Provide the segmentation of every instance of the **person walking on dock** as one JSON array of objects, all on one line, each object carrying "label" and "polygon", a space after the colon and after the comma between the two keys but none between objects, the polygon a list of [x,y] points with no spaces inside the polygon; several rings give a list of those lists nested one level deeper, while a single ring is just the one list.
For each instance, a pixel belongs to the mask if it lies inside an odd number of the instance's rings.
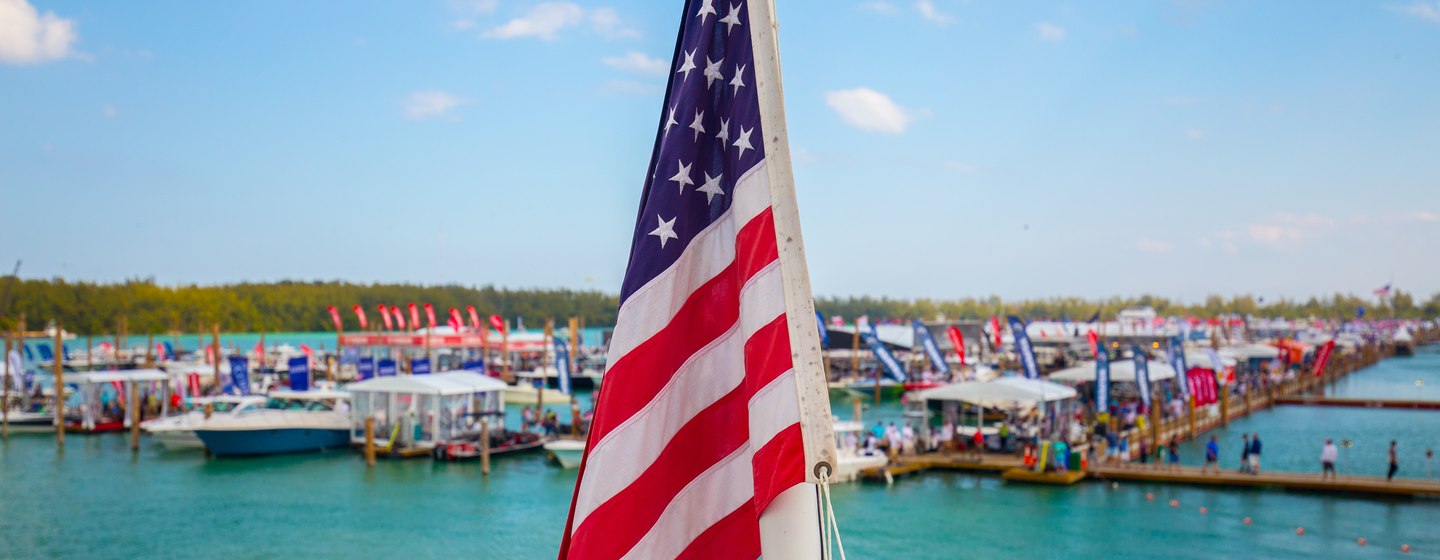
[{"label": "person walking on dock", "polygon": [[1180,471],[1180,459],[1178,443],[1178,438],[1172,438],[1169,443],[1167,457],[1171,470]]},{"label": "person walking on dock", "polygon": [[1392,480],[1395,475],[1398,471],[1398,460],[1396,446],[1396,440],[1391,440],[1388,452],[1389,466],[1387,477],[1386,476],[1387,482]]},{"label": "person walking on dock", "polygon": [[1218,461],[1219,446],[1216,437],[1212,435],[1206,445],[1206,460],[1201,472],[1203,474],[1213,467],[1218,475],[1219,472]]},{"label": "person walking on dock", "polygon": [[1338,450],[1331,439],[1327,438],[1323,447],[1320,458],[1322,469],[1322,480],[1327,478],[1334,479],[1337,477],[1335,466],[1338,456]]},{"label": "person walking on dock", "polygon": [[1240,473],[1250,473],[1250,454],[1251,448],[1250,439],[1248,434],[1242,434],[1243,441],[1242,446],[1242,452],[1239,470]]},{"label": "person walking on dock", "polygon": [[1261,469],[1261,459],[1262,445],[1258,433],[1254,433],[1251,438],[1249,460],[1250,462],[1251,474],[1259,474]]}]

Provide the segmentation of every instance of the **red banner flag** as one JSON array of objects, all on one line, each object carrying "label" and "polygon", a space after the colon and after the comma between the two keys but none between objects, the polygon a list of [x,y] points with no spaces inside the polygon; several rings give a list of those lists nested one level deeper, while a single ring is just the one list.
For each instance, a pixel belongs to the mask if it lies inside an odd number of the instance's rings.
[{"label": "red banner flag", "polygon": [[362,330],[368,329],[368,319],[361,305],[355,305],[353,309]]},{"label": "red banner flag", "polygon": [[489,321],[492,327],[496,329],[496,331],[502,333],[506,332],[505,324],[502,318],[498,315],[492,315],[489,317]]},{"label": "red banner flag", "polygon": [[448,317],[448,323],[454,332],[459,333],[462,325],[457,316],[459,315]]},{"label": "red banner flag", "polygon": [[1314,365],[1314,375],[1318,377],[1322,376],[1328,364],[1328,362],[1333,353],[1335,342],[1333,339],[1320,346],[1317,350]]},{"label": "red banner flag", "polygon": [[407,304],[410,318],[410,324],[412,328],[419,329],[421,324],[418,312],[418,307],[413,303]]},{"label": "red banner flag", "polygon": [[202,391],[199,373],[192,372],[187,375],[187,381],[189,386],[191,397],[201,397]]},{"label": "red banner flag", "polygon": [[434,308],[430,303],[423,304],[426,315],[428,322],[429,328],[434,329],[436,326],[436,317],[435,313]]},{"label": "red banner flag", "polygon": [[458,333],[465,323],[458,309],[452,307],[450,310],[450,319],[456,332]]},{"label": "red banner flag", "polygon": [[163,343],[156,343],[155,347],[158,360],[163,361],[167,360],[167,354]]},{"label": "red banner flag", "polygon": [[396,324],[400,330],[407,330],[407,324],[404,315],[398,306],[392,306],[391,311]]},{"label": "red banner flag", "polygon": [[1098,358],[1098,336],[1095,330],[1092,329],[1087,332],[1087,339],[1092,351],[1092,357]]},{"label": "red banner flag", "polygon": [[382,304],[377,306],[377,310],[380,317],[381,317],[386,330],[393,330],[394,324],[388,309],[385,305]]},{"label": "red banner flag", "polygon": [[471,321],[471,326],[477,331],[482,330],[482,325],[476,309],[473,305],[466,308]]},{"label": "red banner flag", "polygon": [[992,316],[991,321],[990,320],[994,341],[994,347],[998,352],[1002,347],[1002,335],[999,321],[997,316]]},{"label": "red banner flag", "polygon": [[334,306],[329,306],[327,308],[332,318],[336,330],[339,331],[343,330],[343,325],[342,320],[338,311]]},{"label": "red banner flag", "polygon": [[947,328],[947,334],[953,345],[961,365],[965,365],[965,348],[963,334],[958,327],[953,325]]}]

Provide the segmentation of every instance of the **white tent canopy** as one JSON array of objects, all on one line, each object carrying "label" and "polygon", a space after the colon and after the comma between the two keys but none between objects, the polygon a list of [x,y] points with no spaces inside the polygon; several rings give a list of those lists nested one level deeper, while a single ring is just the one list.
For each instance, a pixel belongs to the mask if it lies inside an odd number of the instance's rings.
[{"label": "white tent canopy", "polygon": [[157,369],[137,369],[133,370],[103,371],[92,372],[72,373],[65,375],[65,382],[78,384],[89,383],[107,383],[116,381],[127,382],[143,382],[166,381],[169,377],[165,372]]},{"label": "white tent canopy", "polygon": [[[1096,378],[1096,369],[1094,361],[1088,361],[1074,367],[1069,368],[1050,374],[1049,379],[1053,381],[1076,383],[1083,382],[1094,382]],[[1115,382],[1135,382],[1136,378],[1134,359],[1113,360],[1110,364],[1110,381]],[[1173,367],[1159,360],[1151,359],[1147,367],[1149,380],[1153,382],[1176,378],[1176,373]]]},{"label": "white tent canopy", "polygon": [[[1214,365],[1208,352],[1188,348],[1185,352],[1185,360],[1187,367],[1196,368],[1214,369]],[[1237,365],[1237,360],[1232,356],[1228,356],[1218,352],[1223,367],[1232,367]]]},{"label": "white tent canopy", "polygon": [[915,396],[922,400],[949,400],[986,405],[993,405],[997,403],[1021,403],[1030,404],[1063,400],[1077,397],[1076,391],[1072,388],[1042,380],[1035,380],[1018,377],[1006,377],[986,382],[962,382],[920,392]]},{"label": "white tent canopy", "polygon": [[390,376],[373,378],[347,385],[346,390],[353,392],[375,392],[435,395],[457,395],[501,391],[507,386],[504,382],[478,373],[467,371],[456,371],[429,375]]},{"label": "white tent canopy", "polygon": [[1233,356],[1238,360],[1265,359],[1272,359],[1277,358],[1280,354],[1280,350],[1273,346],[1265,344],[1246,344],[1237,346],[1225,347],[1220,350],[1220,354]]}]

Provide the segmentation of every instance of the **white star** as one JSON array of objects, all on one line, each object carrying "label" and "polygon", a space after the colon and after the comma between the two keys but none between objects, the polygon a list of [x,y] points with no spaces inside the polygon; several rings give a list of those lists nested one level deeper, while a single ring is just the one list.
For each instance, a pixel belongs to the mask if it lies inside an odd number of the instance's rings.
[{"label": "white star", "polygon": [[677,160],[678,169],[676,175],[668,179],[678,183],[681,195],[683,194],[683,190],[686,185],[690,185],[693,186],[693,181],[690,177],[691,173],[691,166],[683,163],[683,161]]},{"label": "white star", "polygon": [[727,36],[733,28],[733,26],[741,24],[738,17],[738,6],[734,5],[730,5],[728,14],[723,18],[719,20],[719,22],[727,25]]},{"label": "white star", "polygon": [[676,73],[684,73],[685,77],[682,82],[686,79],[688,79],[688,73],[692,70],[696,68],[694,61],[695,50],[686,53],[686,58],[681,67]]},{"label": "white star", "polygon": [[726,142],[727,144],[729,139],[728,126],[728,119],[722,119],[720,131],[717,133],[716,138],[720,139],[722,143],[722,147]]},{"label": "white star", "polygon": [[740,152],[739,157],[743,157],[744,151],[748,149],[752,150],[754,149],[750,142],[750,136],[753,132],[754,128],[747,130],[742,126],[739,138],[737,140],[733,145],[736,147],[740,148]]},{"label": "white star", "polygon": [[738,95],[738,89],[746,85],[743,81],[743,74],[746,66],[742,64],[737,66],[735,74],[733,78],[729,83],[733,88],[732,96]]},{"label": "white star", "polygon": [[717,195],[725,195],[724,191],[720,188],[720,181],[724,173],[713,178],[709,176],[707,171],[705,174],[705,180],[703,185],[696,191],[707,194],[707,203],[713,202],[713,197]]},{"label": "white star", "polygon": [[694,139],[698,141],[698,135],[706,131],[705,130],[702,123],[704,113],[697,110],[694,120],[690,126],[688,127],[695,131]]},{"label": "white star", "polygon": [[704,71],[704,75],[707,79],[707,89],[711,86],[716,79],[724,80],[723,74],[720,71],[720,67],[724,59],[717,61],[711,61],[707,55],[707,65]]},{"label": "white star", "polygon": [[678,125],[678,123],[675,119],[676,106],[672,106],[669,110],[666,122],[664,126],[664,133],[667,134],[671,126]]},{"label": "white star", "polygon": [[702,26],[705,22],[705,15],[718,15],[713,6],[713,0],[703,0],[703,4],[696,15],[702,19]]},{"label": "white star", "polygon": [[657,214],[658,227],[654,230],[648,233],[648,235],[655,236],[659,238],[662,250],[669,239],[678,239],[678,235],[674,232],[674,226],[676,218],[667,221]]}]

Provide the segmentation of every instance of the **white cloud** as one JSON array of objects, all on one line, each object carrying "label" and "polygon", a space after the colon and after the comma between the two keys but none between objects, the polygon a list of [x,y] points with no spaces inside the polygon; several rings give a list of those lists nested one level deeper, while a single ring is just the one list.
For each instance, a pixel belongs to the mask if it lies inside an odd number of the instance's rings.
[{"label": "white cloud", "polygon": [[1165,253],[1170,252],[1173,248],[1172,243],[1146,238],[1142,238],[1137,241],[1137,247],[1140,251],[1148,253]]},{"label": "white cloud", "polygon": [[1038,35],[1042,40],[1050,42],[1059,42],[1064,40],[1066,36],[1066,31],[1063,27],[1047,22],[1039,22],[1034,26]]},{"label": "white cloud", "polygon": [[631,38],[640,36],[638,31],[625,25],[614,9],[606,7],[592,9],[589,14],[590,21],[595,31],[602,36],[608,38]]},{"label": "white cloud", "polygon": [[1440,222],[1440,215],[1429,211],[1420,211],[1413,214],[1416,220],[1427,222]]},{"label": "white cloud", "polygon": [[461,13],[488,14],[493,13],[499,6],[499,0],[449,0],[450,9]]},{"label": "white cloud", "polygon": [[896,13],[897,9],[895,5],[887,1],[874,1],[860,4],[858,9],[889,15]]},{"label": "white cloud", "polygon": [[826,103],[839,114],[843,121],[864,131],[891,134],[901,134],[913,119],[904,109],[895,103],[886,95],[864,87],[847,90],[830,91],[825,94]]},{"label": "white cloud", "polygon": [[1184,129],[1184,134],[1191,139],[1196,140],[1203,140],[1207,135],[1203,130],[1193,127]]},{"label": "white cloud", "polygon": [[955,19],[951,16],[941,12],[936,8],[932,0],[917,0],[915,6],[923,18],[936,24],[945,25],[952,23]]},{"label": "white cloud", "polygon": [[966,173],[973,173],[979,170],[975,165],[963,162],[955,161],[948,161],[943,164],[943,168]]},{"label": "white cloud", "polygon": [[107,118],[113,118],[118,116],[118,112],[116,108],[112,105],[106,105],[102,108],[102,114]]},{"label": "white cloud", "polygon": [[451,24],[452,29],[463,31],[471,29],[475,27],[476,23],[473,19],[467,18],[462,18],[454,21]]},{"label": "white cloud", "polygon": [[73,20],[61,18],[49,11],[41,14],[25,0],[0,0],[0,61],[16,64],[35,64],[76,56],[71,48],[77,37]]},{"label": "white cloud", "polygon": [[1440,23],[1440,0],[1437,0],[1433,3],[1425,1],[1416,2],[1396,8],[1401,12],[1428,21],[1435,23]]},{"label": "white cloud", "polygon": [[578,25],[584,20],[585,10],[576,4],[568,2],[552,2],[535,5],[523,16],[512,19],[506,23],[486,31],[483,36],[496,39],[508,39],[528,37],[535,37],[548,41],[554,40],[560,30]]},{"label": "white cloud", "polygon": [[1246,227],[1246,233],[1251,240],[1268,245],[1279,246],[1299,241],[1305,236],[1299,228],[1272,224],[1253,224]]},{"label": "white cloud", "polygon": [[416,91],[407,96],[404,106],[404,113],[407,118],[416,119],[423,119],[437,117],[445,114],[459,105],[468,101],[450,92],[434,90],[429,91]]},{"label": "white cloud", "polygon": [[650,57],[638,51],[631,51],[623,56],[606,57],[601,60],[606,65],[620,70],[635,71],[663,75],[669,70],[669,64],[662,60]]}]

